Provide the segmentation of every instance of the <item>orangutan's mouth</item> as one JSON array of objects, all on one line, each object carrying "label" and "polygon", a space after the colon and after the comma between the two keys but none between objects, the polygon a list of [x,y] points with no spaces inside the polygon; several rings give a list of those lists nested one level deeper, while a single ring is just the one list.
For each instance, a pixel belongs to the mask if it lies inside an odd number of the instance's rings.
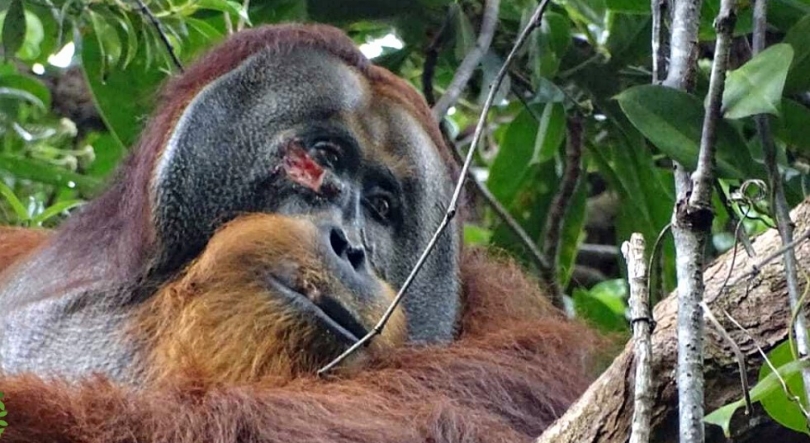
[{"label": "orangutan's mouth", "polygon": [[339,339],[348,345],[352,345],[369,332],[351,313],[332,297],[327,295],[319,295],[316,300],[297,290],[292,289],[292,285],[286,284],[282,278],[271,275],[266,279],[271,289],[287,299],[300,312],[311,315],[322,325]]}]

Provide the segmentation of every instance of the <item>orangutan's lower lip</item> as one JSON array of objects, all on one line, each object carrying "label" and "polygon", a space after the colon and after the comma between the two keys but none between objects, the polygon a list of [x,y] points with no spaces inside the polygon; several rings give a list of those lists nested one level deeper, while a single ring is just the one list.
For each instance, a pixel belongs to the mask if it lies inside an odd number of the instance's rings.
[{"label": "orangutan's lower lip", "polygon": [[311,299],[282,282],[282,280],[271,275],[267,277],[267,282],[272,289],[286,298],[304,313],[311,314],[329,330],[348,345],[355,343],[368,332],[347,310],[331,297],[323,295],[317,304]]}]

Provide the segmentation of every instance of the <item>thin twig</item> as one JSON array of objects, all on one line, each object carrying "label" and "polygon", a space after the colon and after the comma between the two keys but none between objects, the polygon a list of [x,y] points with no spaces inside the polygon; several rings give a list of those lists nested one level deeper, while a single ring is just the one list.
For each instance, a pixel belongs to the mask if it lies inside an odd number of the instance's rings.
[{"label": "thin twig", "polygon": [[655,304],[663,298],[663,268],[661,259],[663,255],[660,250],[663,246],[663,239],[666,234],[671,231],[672,225],[673,224],[669,223],[662,228],[657,237],[653,246],[653,249],[649,259],[648,269],[656,269],[656,277],[659,283],[656,287],[657,291],[654,298],[651,293],[650,298],[653,304]]},{"label": "thin twig", "polygon": [[792,393],[787,383],[773,364],[768,357],[766,353],[758,343],[754,336],[744,327],[728,312],[724,309],[722,309],[724,314],[736,327],[740,329],[753,344],[756,348],[766,364],[779,381],[784,392],[789,400],[796,404],[806,419],[810,420],[810,413],[804,406],[799,396]]},{"label": "thin twig", "polygon": [[142,12],[149,20],[155,29],[169,54],[175,67],[182,73],[184,69],[172,46],[172,45],[163,29],[161,24],[144,2],[143,0],[136,0]]},{"label": "thin twig", "polygon": [[[782,177],[777,164],[776,155],[777,150],[775,146],[767,114],[761,114],[754,117],[764,156],[764,162],[769,180],[775,219],[779,234],[784,245],[793,241],[793,225],[790,215],[790,210],[785,195]],[[793,327],[795,332],[797,349],[801,357],[810,355],[810,339],[807,328],[808,322],[799,302],[800,292],[798,284],[797,265],[794,249],[788,249],[783,256],[789,304],[792,310],[797,313]],[[762,51],[765,46],[767,19],[767,5],[765,0],[754,0],[754,19],[753,52],[754,56]],[[810,368],[803,368],[801,372],[807,398],[810,398]]]},{"label": "thin twig", "polygon": [[633,233],[629,242],[623,242],[622,251],[627,264],[630,293],[629,301],[633,333],[635,373],[634,404],[630,443],[649,443],[651,430],[652,408],[654,401],[652,382],[652,347],[651,338],[653,322],[650,310],[648,270],[645,261],[645,241],[643,235],[639,233]]},{"label": "thin twig", "polygon": [[788,251],[810,238],[810,228],[806,231],[793,239],[794,240],[758,262],[752,265],[748,271],[740,275],[728,285],[732,287],[737,285],[741,281],[758,273],[762,267],[775,259],[780,257]]},{"label": "thin twig", "polygon": [[323,375],[361,347],[367,344],[372,338],[380,333],[407,291],[419,271],[434,248],[438,240],[457,213],[460,196],[468,174],[476,148],[483,132],[489,110],[492,106],[497,92],[507,72],[509,65],[515,57],[518,50],[526,40],[531,32],[539,26],[544,12],[550,0],[542,0],[535,10],[529,22],[521,32],[492,83],[477,123],[474,138],[468,151],[452,196],[444,217],[431,238],[395,297],[381,318],[371,331],[336,358],[318,371],[318,375]]},{"label": "thin twig", "polygon": [[495,30],[498,20],[498,15],[500,0],[486,0],[484,6],[484,11],[482,16],[479,34],[475,45],[472,49],[465,57],[457,69],[451,82],[444,94],[432,108],[434,118],[437,122],[442,120],[448,109],[454,105],[463,91],[477,66],[479,65],[483,57],[489,49]]},{"label": "thin twig", "polygon": [[737,343],[733,339],[725,328],[718,321],[705,301],[701,301],[700,304],[704,313],[716,330],[731,347],[738,365],[741,386],[744,396],[745,410],[745,414],[749,415],[752,409],[752,402],[750,396],[747,374],[747,366],[745,362],[745,356]]},{"label": "thin twig", "polygon": [[567,119],[566,128],[565,168],[562,175],[559,189],[552,199],[546,219],[545,236],[543,243],[544,253],[551,261],[552,265],[543,276],[553,296],[552,300],[557,307],[563,307],[563,291],[555,274],[558,264],[562,230],[570,201],[580,180],[582,166],[581,163],[583,142],[582,137],[583,128],[581,116],[575,112]]},{"label": "thin twig", "polygon": [[[478,193],[521,242],[528,252],[530,257],[541,275],[552,268],[549,258],[540,251],[535,243],[516,220],[514,219],[508,211],[489,190],[486,185],[480,182],[470,173],[469,178],[474,185],[475,189]],[[459,165],[463,165],[464,159],[459,151],[458,145],[454,150],[452,142],[447,141],[448,146],[454,159]]]}]

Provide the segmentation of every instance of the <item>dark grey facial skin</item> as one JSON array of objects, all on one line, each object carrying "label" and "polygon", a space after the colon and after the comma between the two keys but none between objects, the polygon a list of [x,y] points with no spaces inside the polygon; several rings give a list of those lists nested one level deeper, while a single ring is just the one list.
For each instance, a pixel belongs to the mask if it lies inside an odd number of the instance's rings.
[{"label": "dark grey facial skin", "polygon": [[[169,278],[199,253],[219,226],[240,214],[259,212],[306,215],[341,229],[351,246],[363,249],[368,266],[398,290],[442,218],[453,188],[449,175],[425,129],[401,105],[374,92],[363,76],[333,56],[314,50],[299,50],[284,55],[259,53],[204,88],[183,112],[158,162],[151,182],[152,218],[158,240],[152,271],[156,278]],[[5,310],[4,301],[24,296],[30,275],[0,287],[0,370],[12,373],[25,371],[74,377],[98,371],[124,381],[137,380],[138,364],[132,361],[133,345],[122,338],[121,325],[135,307],[117,301],[132,297],[97,281]],[[405,297],[404,304],[410,341],[427,343],[451,341],[459,308],[457,227],[453,225],[442,237]],[[317,190],[292,180],[283,166],[291,144],[299,145],[324,168],[324,185]],[[115,266],[98,257],[99,266]],[[31,267],[24,264],[18,272],[23,273]],[[58,278],[42,274],[41,279]]]}]

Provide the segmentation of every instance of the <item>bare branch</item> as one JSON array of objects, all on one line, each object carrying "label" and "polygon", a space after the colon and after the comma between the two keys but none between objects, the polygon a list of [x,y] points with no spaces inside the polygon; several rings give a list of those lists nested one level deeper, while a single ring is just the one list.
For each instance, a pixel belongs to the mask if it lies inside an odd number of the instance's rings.
[{"label": "bare branch", "polygon": [[155,29],[170,56],[175,67],[182,73],[184,69],[172,46],[172,45],[163,29],[161,24],[144,2],[143,0],[136,0],[141,11],[149,20]]},{"label": "bare branch", "polygon": [[[755,116],[755,122],[763,151],[765,164],[772,192],[774,216],[781,239],[786,244],[791,243],[793,239],[793,223],[790,217],[790,210],[785,195],[782,177],[778,167],[776,158],[777,152],[767,115],[763,114]],[[790,305],[792,310],[796,313],[794,328],[798,353],[802,357],[810,355],[810,338],[808,334],[808,321],[801,307],[797,272],[798,266],[793,248],[785,251],[783,258]],[[754,0],[754,20],[753,55],[759,54],[764,48],[767,20],[767,2],[763,0]],[[810,399],[810,368],[804,367],[802,371],[802,378],[807,396]]]},{"label": "bare branch", "polygon": [[484,129],[488,112],[493,104],[497,91],[508,71],[509,65],[515,57],[518,50],[526,40],[531,32],[539,26],[549,0],[542,0],[535,10],[529,22],[521,32],[492,83],[476,126],[474,137],[461,170],[451,199],[444,217],[431,238],[392,302],[379,321],[370,332],[332,361],[318,371],[318,375],[323,375],[380,333],[400,302],[429,255],[435,247],[438,240],[457,213],[459,199],[472,162],[473,156]]},{"label": "bare branch", "polygon": [[673,233],[676,245],[679,308],[678,315],[678,384],[680,441],[684,443],[702,443],[704,439],[704,408],[703,317],[700,305],[704,292],[704,276],[705,248],[711,228],[713,213],[711,200],[714,182],[716,129],[721,116],[720,112],[733,30],[736,18],[734,10],[736,4],[735,0],[722,0],[719,13],[715,20],[715,27],[717,35],[697,166],[691,181],[691,192],[679,193],[673,224]]},{"label": "bare branch", "polygon": [[481,60],[489,49],[495,30],[498,20],[498,13],[500,0],[486,0],[482,17],[479,34],[474,47],[466,56],[456,71],[452,80],[445,93],[432,108],[434,118],[437,122],[442,120],[448,109],[454,105],[465,88],[475,69],[480,63]]},{"label": "bare branch", "polygon": [[547,216],[545,228],[545,238],[543,243],[545,256],[552,260],[552,266],[546,270],[544,278],[553,294],[552,300],[557,307],[563,307],[562,294],[563,290],[560,286],[555,274],[557,267],[561,238],[561,234],[567,210],[570,205],[570,201],[577,186],[581,175],[582,141],[582,118],[575,112],[567,120],[567,130],[565,154],[565,166],[558,191],[553,198]]},{"label": "bare branch", "polygon": [[650,441],[652,409],[654,401],[654,395],[652,387],[652,347],[651,338],[653,321],[649,305],[649,290],[648,271],[645,261],[645,244],[644,237],[639,233],[633,233],[629,242],[625,242],[622,246],[622,252],[627,263],[630,292],[629,302],[633,332],[635,371],[634,406],[630,439],[629,443],[646,443]]}]

